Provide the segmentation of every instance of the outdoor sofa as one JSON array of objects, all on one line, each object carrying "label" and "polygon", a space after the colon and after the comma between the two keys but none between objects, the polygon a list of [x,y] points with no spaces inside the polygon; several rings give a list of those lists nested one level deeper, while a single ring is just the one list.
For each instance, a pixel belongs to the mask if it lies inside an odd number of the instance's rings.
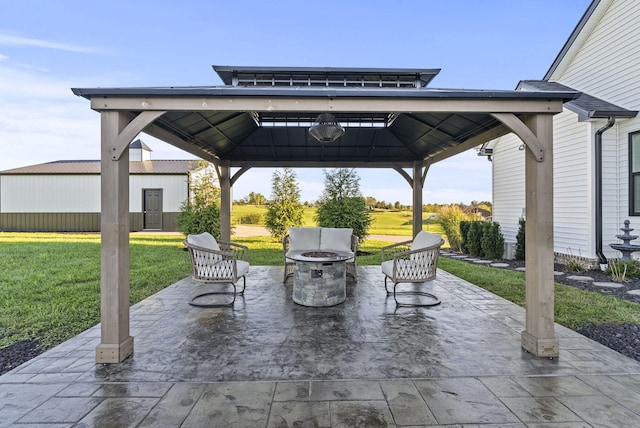
[{"label": "outdoor sofa", "polygon": [[284,263],[285,267],[284,271],[283,282],[294,274],[295,262],[286,256],[291,251],[309,250],[310,251],[343,251],[352,253],[354,256],[346,261],[346,274],[352,277],[354,281],[357,281],[356,266],[356,258],[358,242],[357,236],[353,235],[353,230],[350,228],[337,228],[308,227],[304,228],[289,228],[289,234],[284,237],[282,241],[284,253]]}]

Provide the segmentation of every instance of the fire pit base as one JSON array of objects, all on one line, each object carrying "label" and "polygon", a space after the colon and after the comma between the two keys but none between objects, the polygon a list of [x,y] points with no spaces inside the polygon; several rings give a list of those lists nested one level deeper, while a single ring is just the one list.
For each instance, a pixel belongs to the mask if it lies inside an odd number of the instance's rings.
[{"label": "fire pit base", "polygon": [[346,260],[353,256],[349,254],[341,254],[333,252],[324,254],[313,254],[309,252],[301,252],[290,257],[295,261],[292,298],[295,303],[305,306],[316,307],[333,306],[342,303],[346,300]]}]

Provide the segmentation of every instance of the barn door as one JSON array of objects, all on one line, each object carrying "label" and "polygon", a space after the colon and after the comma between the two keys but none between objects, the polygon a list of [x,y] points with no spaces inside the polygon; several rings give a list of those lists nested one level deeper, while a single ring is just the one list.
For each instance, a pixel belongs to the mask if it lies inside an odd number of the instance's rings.
[{"label": "barn door", "polygon": [[144,229],[149,229],[162,230],[162,189],[144,189]]}]

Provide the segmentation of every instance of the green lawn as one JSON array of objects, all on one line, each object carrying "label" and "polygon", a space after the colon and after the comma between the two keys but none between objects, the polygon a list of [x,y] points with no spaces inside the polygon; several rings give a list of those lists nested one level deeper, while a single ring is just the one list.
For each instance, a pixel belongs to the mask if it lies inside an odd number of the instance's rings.
[{"label": "green lawn", "polygon": [[[5,347],[17,341],[36,338],[47,348],[74,336],[99,322],[100,292],[100,236],[96,234],[12,233],[0,233],[0,347]],[[130,271],[131,303],[135,303],[155,293],[191,273],[187,252],[182,251],[181,238],[176,236],[151,236],[132,234],[131,239],[131,267]]]},{"label": "green lawn", "polygon": [[[100,239],[99,234],[13,233],[0,233],[0,348],[22,340],[36,339],[47,349],[75,335],[99,322],[100,280]],[[183,249],[182,238],[177,236],[131,234],[131,304],[138,302],[191,273],[188,255]],[[640,323],[640,304],[556,284],[556,321],[574,329],[590,323]],[[524,273],[473,265],[441,257],[439,267],[520,305],[524,304]],[[283,257],[281,243],[269,237],[254,237],[235,240],[250,247],[250,262],[254,265],[282,265]],[[358,265],[378,265],[380,261],[380,248],[389,243],[382,241],[365,241],[359,248],[371,254],[358,257]]]},{"label": "green lawn", "polygon": [[[373,221],[368,234],[406,236],[410,237],[412,234],[412,212],[409,210],[398,211],[394,210],[375,210],[373,213]],[[242,224],[241,218],[250,214],[261,214],[263,222],[266,211],[266,206],[246,205],[234,205],[232,212],[232,224]],[[303,226],[311,227],[316,225],[314,218],[316,210],[316,207],[305,207],[303,217]],[[443,233],[439,224],[432,222],[425,222],[422,228],[426,231],[436,233]],[[424,212],[422,218],[427,218],[431,213]],[[256,225],[262,226],[265,224],[261,223]]]}]

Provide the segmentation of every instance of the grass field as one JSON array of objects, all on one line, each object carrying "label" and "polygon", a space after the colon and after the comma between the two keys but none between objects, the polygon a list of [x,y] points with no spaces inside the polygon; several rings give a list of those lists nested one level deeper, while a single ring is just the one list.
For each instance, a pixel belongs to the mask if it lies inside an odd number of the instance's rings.
[{"label": "grass field", "polygon": [[[75,335],[99,322],[100,290],[100,236],[96,234],[0,233],[0,349],[22,340],[36,339],[47,349]],[[130,279],[132,304],[153,294],[190,274],[190,264],[180,236],[132,234],[130,239],[131,251]],[[556,321],[573,329],[592,323],[640,323],[640,305],[597,293],[592,293],[556,283]],[[520,305],[524,305],[525,286],[523,273],[474,265],[442,257],[439,264],[440,268]],[[283,256],[281,244],[269,237],[252,237],[235,240],[250,247],[250,261],[252,265],[283,265]],[[360,249],[371,254],[358,257],[358,265],[378,265],[380,261],[380,248],[389,243],[384,241],[365,241]]]},{"label": "grass field", "polygon": [[[391,210],[375,210],[373,213],[373,221],[368,234],[375,235],[385,235],[406,236],[410,237],[412,234],[412,212],[408,210],[399,211]],[[251,214],[260,214],[263,221],[258,224],[253,224],[259,226],[264,226],[264,216],[266,212],[266,206],[246,205],[234,205],[232,215],[232,224],[242,224],[240,219]],[[303,226],[312,227],[316,225],[314,218],[316,210],[316,207],[304,207]],[[432,222],[425,222],[423,226],[423,230],[435,233],[443,233],[439,224]],[[423,213],[423,218],[427,218],[431,213]]]}]

